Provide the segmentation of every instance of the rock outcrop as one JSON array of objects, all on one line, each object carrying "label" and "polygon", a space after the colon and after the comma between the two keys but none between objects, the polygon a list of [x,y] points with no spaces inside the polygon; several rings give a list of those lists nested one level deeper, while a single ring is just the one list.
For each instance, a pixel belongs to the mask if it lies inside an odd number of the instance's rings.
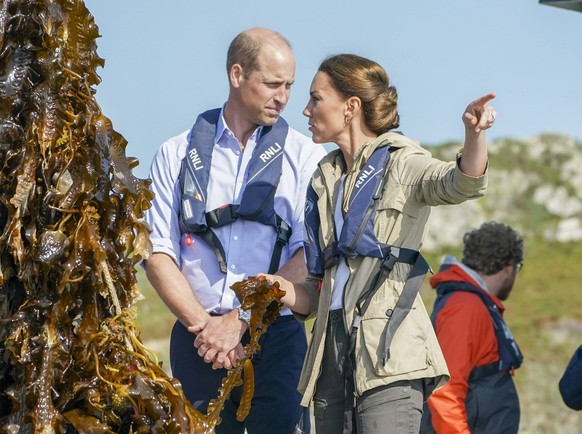
[{"label": "rock outcrop", "polygon": [[[460,205],[435,207],[431,215],[429,233],[422,250],[429,251],[459,245],[465,232],[488,220],[496,220],[510,225],[527,236],[541,236],[549,240],[564,242],[582,241],[582,189],[582,144],[571,137],[558,134],[543,134],[526,139],[501,139],[491,142],[489,148],[489,185],[486,196],[476,201],[469,201]],[[462,147],[462,143],[449,143],[429,149],[434,156],[446,160],[453,160],[457,151]]]}]

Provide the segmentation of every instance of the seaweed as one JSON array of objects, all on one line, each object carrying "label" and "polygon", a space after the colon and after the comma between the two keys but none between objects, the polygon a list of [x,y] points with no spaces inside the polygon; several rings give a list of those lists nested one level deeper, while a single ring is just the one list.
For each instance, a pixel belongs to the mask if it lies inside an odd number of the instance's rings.
[{"label": "seaweed", "polygon": [[[165,373],[153,353],[141,343],[134,304],[141,296],[137,283],[135,265],[150,256],[149,228],[142,218],[153,197],[148,180],[138,179],[131,173],[138,161],[125,155],[127,141],[116,131],[95,100],[95,87],[101,81],[96,71],[105,64],[97,54],[98,28],[82,0],[0,0],[0,213],[0,433],[211,433],[220,420],[220,399],[208,415],[202,415],[186,401],[180,383]],[[252,343],[245,347],[245,357],[229,373],[220,392],[221,398],[241,383],[241,370],[258,346],[257,339],[279,310],[281,293],[276,285],[253,278],[239,284],[239,293],[251,300],[259,287],[266,292],[252,303],[255,330],[251,328]]]}]

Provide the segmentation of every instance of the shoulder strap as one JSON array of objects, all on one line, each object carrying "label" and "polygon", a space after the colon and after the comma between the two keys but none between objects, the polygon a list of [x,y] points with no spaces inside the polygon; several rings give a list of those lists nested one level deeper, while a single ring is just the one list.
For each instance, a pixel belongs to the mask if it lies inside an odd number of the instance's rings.
[{"label": "shoulder strap", "polygon": [[338,241],[337,248],[341,253],[347,257],[353,258],[359,255],[381,258],[383,254],[379,247],[379,242],[374,233],[374,223],[377,207],[388,178],[387,170],[390,159],[391,146],[384,146],[375,150],[357,176],[357,180],[348,200],[348,210],[344,218],[344,224]]},{"label": "shoulder strap", "polygon": [[356,335],[363,317],[369,306],[374,295],[383,283],[389,276],[394,266],[398,262],[410,264],[413,266],[395,306],[386,312],[388,319],[385,329],[381,363],[385,365],[391,357],[390,346],[396,332],[410,311],[423,280],[430,267],[419,251],[385,245],[389,250],[381,264],[378,272],[375,276],[370,287],[360,298],[358,305],[362,303],[353,318],[350,334],[350,355],[355,348]]},{"label": "shoulder strap", "polygon": [[190,133],[190,140],[185,157],[182,162],[180,177],[181,207],[180,220],[184,232],[189,231],[196,233],[207,229],[206,215],[207,190],[209,179],[212,158],[213,146],[220,109],[213,109],[199,115]]},{"label": "shoulder strap", "polygon": [[391,343],[398,328],[410,311],[426,274],[430,267],[422,255],[419,253],[396,304],[392,312],[387,312],[388,322],[385,335],[383,351],[382,365],[385,365],[391,357],[390,349]]},{"label": "shoulder strap", "polygon": [[375,150],[357,176],[357,180],[348,200],[348,210],[344,218],[344,225],[337,241],[333,241],[322,249],[319,243],[320,216],[317,205],[318,197],[310,184],[307,193],[305,215],[306,240],[305,247],[308,270],[311,275],[322,277],[325,269],[330,268],[336,264],[341,256],[353,258],[359,255],[383,258],[383,254],[380,243],[374,233],[374,223],[377,207],[388,178],[387,170],[392,148],[388,146],[384,146]]},{"label": "shoulder strap", "polygon": [[277,227],[277,219],[274,204],[275,193],[282,173],[283,151],[289,128],[288,123],[280,116],[278,120],[273,126],[263,127],[248,167],[248,177],[245,189],[242,195],[240,206],[237,212],[239,216],[265,224]]},{"label": "shoulder strap", "polygon": [[274,199],[277,187],[282,173],[283,151],[289,129],[287,122],[280,116],[278,120],[273,126],[263,127],[252,157],[249,163],[247,184],[243,193],[238,211],[238,215],[244,218],[260,222],[274,227],[276,231],[276,237],[268,273],[273,274],[279,269],[282,250],[289,240],[292,233],[291,227],[276,213]]},{"label": "shoulder strap", "polygon": [[323,254],[319,240],[319,235],[321,220],[320,221],[319,209],[317,204],[318,200],[318,196],[310,182],[307,189],[304,216],[304,248],[308,272],[312,276],[322,278],[324,274],[324,267]]}]

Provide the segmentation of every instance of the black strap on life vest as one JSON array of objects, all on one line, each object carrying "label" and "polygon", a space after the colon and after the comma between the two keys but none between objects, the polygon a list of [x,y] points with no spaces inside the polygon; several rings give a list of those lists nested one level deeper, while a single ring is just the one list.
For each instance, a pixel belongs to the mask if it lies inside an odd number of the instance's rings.
[{"label": "black strap on life vest", "polygon": [[[240,206],[231,204],[224,207],[219,208],[206,213],[206,217],[208,225],[207,228],[196,233],[200,237],[210,246],[218,260],[221,271],[225,274],[227,267],[226,256],[222,245],[212,228],[223,226],[233,222],[240,216],[236,213]],[[280,217],[276,214],[276,238],[272,254],[268,273],[273,275],[279,268],[281,255],[283,248],[289,241],[292,231],[291,227]]]},{"label": "black strap on life vest", "polygon": [[469,384],[477,381],[481,379],[500,372],[500,360],[481,366],[473,368],[469,376],[468,382]]},{"label": "black strap on life vest", "polygon": [[230,224],[239,218],[255,221],[275,227],[276,237],[268,273],[273,273],[278,270],[283,247],[288,243],[291,235],[291,227],[274,211],[274,197],[280,178],[282,169],[283,149],[289,127],[283,118],[279,118],[275,125],[263,127],[249,164],[247,183],[242,195],[240,204],[228,204],[210,211],[206,211],[207,193],[214,142],[220,109],[214,109],[203,113],[199,116],[190,134],[190,142],[180,171],[181,211],[180,215],[182,230],[196,234],[213,250],[223,274],[227,272],[227,264],[225,251],[213,229]]},{"label": "black strap on life vest", "polygon": [[389,309],[385,312],[388,319],[385,329],[385,337],[383,343],[381,365],[385,365],[391,357],[390,347],[396,331],[410,311],[423,280],[430,267],[420,252],[415,250],[384,245],[383,249],[386,253],[379,270],[374,277],[368,290],[361,295],[356,306],[356,312],[353,319],[350,332],[350,354],[355,348],[356,335],[363,317],[367,310],[374,295],[388,277],[397,262],[411,264],[412,268],[401,293],[393,309]]}]

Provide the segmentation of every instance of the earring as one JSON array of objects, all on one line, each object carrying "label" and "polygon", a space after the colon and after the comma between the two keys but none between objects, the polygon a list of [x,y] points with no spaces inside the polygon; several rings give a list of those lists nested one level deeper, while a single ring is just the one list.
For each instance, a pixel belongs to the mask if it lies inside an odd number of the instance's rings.
[{"label": "earring", "polygon": [[348,126],[351,122],[352,118],[350,118],[347,116],[345,116],[344,119],[344,128]]}]

